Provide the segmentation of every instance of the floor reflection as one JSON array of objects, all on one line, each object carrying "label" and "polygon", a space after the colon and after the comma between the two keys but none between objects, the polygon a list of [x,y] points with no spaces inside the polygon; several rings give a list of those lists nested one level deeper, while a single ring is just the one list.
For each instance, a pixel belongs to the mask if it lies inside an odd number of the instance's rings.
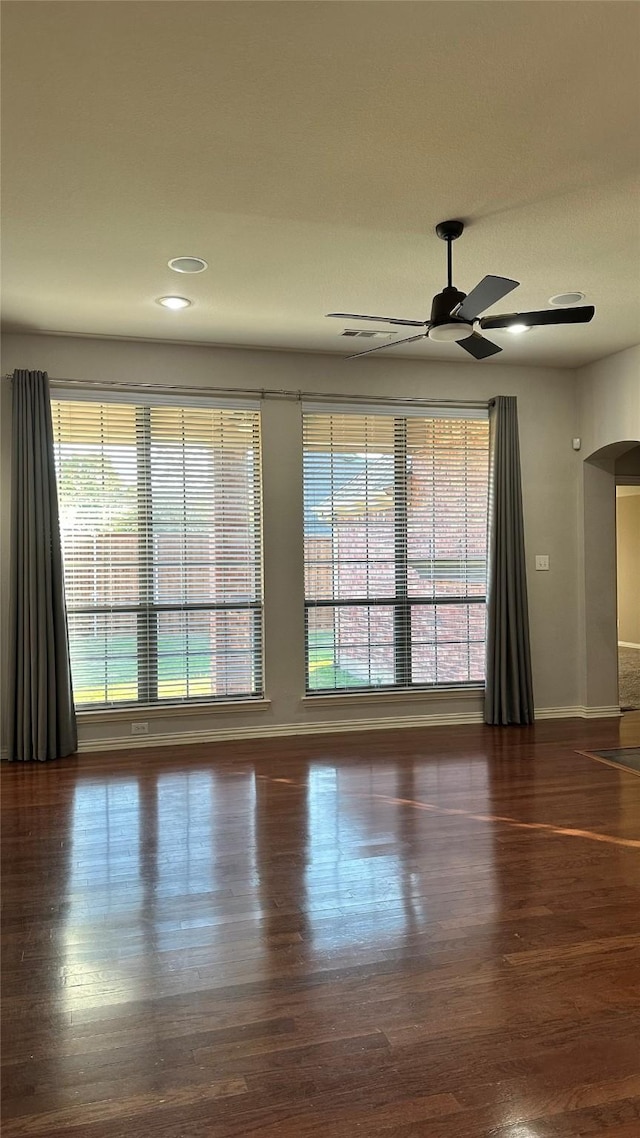
[{"label": "floor reflection", "polygon": [[[68,902],[62,934],[65,976],[62,998],[65,1009],[74,1013],[181,991],[204,991],[229,982],[254,983],[292,968],[348,965],[352,960],[379,960],[382,953],[415,952],[418,939],[426,952],[446,930],[472,922],[475,911],[489,915],[501,908],[513,882],[503,876],[506,835],[510,829],[638,849],[639,840],[502,813],[489,785],[487,761],[479,757],[431,764],[407,755],[401,761],[367,765],[317,759],[289,762],[283,774],[261,772],[259,764],[151,772],[125,778],[82,779],[75,786],[72,811]],[[542,847],[534,842],[517,868],[529,892],[537,886]]]},{"label": "floor reflection", "polygon": [[[398,951],[443,918],[439,871],[457,860],[468,865],[464,841],[452,849],[441,817],[419,817],[419,795],[435,791],[444,799],[472,786],[475,806],[486,805],[486,774],[453,764],[434,772],[415,762],[363,766],[316,761],[290,763],[287,775],[267,775],[250,763],[242,769],[193,769],[77,783],[72,811],[70,903],[65,924],[65,952],[72,982],[65,990],[66,1007],[73,1009],[131,1001],[187,984],[193,991],[216,983],[215,968],[219,968],[221,982],[233,975],[257,981],[285,966],[350,962],[356,952]],[[484,853],[479,859],[475,842],[476,872],[486,905],[491,887]],[[457,814],[456,808],[443,807],[440,814]]]},{"label": "floor reflection", "polygon": [[210,771],[194,771],[183,774],[169,774],[161,776],[157,783],[157,873],[156,898],[171,898],[211,892],[216,886],[215,838],[224,824],[224,818],[216,808],[214,821],[214,795],[213,776]]},{"label": "floor reflection", "polygon": [[75,788],[71,816],[69,889],[67,914],[61,934],[65,982],[61,991],[64,1007],[71,1012],[95,1003],[125,1002],[136,997],[136,983],[118,961],[128,951],[134,951],[131,938],[140,937],[144,891],[141,873],[140,845],[141,841],[139,779],[132,778],[79,782]]}]

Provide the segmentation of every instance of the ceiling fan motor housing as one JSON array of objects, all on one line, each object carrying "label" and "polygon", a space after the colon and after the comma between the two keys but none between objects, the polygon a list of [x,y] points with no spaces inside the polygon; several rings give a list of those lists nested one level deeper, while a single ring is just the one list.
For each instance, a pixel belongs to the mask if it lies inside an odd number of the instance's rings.
[{"label": "ceiling fan motor housing", "polygon": [[473,325],[464,320],[451,316],[452,310],[462,303],[466,295],[453,287],[447,287],[433,298],[428,336],[430,339],[450,342],[465,339],[473,333]]}]

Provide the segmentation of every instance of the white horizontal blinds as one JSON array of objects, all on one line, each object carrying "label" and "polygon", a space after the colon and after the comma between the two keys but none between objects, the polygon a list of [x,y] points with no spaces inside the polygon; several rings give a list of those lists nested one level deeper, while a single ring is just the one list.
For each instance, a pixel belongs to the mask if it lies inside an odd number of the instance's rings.
[{"label": "white horizontal blinds", "polygon": [[410,602],[411,638],[411,673],[414,684],[449,684],[484,681],[489,419],[408,419],[406,429],[409,481],[406,524],[407,544],[407,589]]},{"label": "white horizontal blinds", "polygon": [[65,581],[75,702],[78,707],[255,696],[262,693],[261,499],[259,410],[145,402],[97,402],[73,398],[52,400]]},{"label": "white horizontal blinds", "polygon": [[304,413],[305,564],[306,582],[307,686],[310,692],[389,687],[460,685],[481,682],[484,677],[484,648],[488,466],[488,419],[485,411],[391,413],[323,411],[316,408]]}]

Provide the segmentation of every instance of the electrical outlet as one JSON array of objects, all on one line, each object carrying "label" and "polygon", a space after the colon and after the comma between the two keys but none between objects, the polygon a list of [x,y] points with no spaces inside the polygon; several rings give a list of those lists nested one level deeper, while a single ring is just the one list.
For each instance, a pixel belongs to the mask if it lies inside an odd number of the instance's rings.
[{"label": "electrical outlet", "polygon": [[549,555],[536,555],[535,560],[535,569],[538,571],[544,571],[549,570]]},{"label": "electrical outlet", "polygon": [[144,721],[131,722],[131,735],[147,735],[149,730],[149,726],[148,722]]}]

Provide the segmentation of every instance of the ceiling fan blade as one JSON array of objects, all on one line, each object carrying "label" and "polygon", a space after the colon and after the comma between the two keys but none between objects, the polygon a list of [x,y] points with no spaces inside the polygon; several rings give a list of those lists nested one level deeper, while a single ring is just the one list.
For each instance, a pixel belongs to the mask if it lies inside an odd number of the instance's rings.
[{"label": "ceiling fan blade", "polygon": [[480,360],[489,357],[502,351],[503,349],[484,337],[475,332],[470,336],[463,340],[458,341],[459,346],[465,350],[476,359]]},{"label": "ceiling fan blade", "polygon": [[519,282],[505,278],[489,275],[483,278],[480,282],[467,296],[457,309],[453,310],[452,315],[468,321],[473,321],[484,311],[519,286]]},{"label": "ceiling fan blade", "polygon": [[346,359],[350,360],[388,348],[397,346],[426,338],[427,334],[428,333],[424,332],[423,333],[396,341],[389,342],[384,344],[378,345],[365,351],[347,356]]},{"label": "ceiling fan blade", "polygon": [[427,321],[421,321],[407,320],[382,316],[378,316],[347,313],[330,313],[325,316],[336,318],[345,319],[366,320],[378,322],[383,322],[414,327],[426,327]]},{"label": "ceiling fan blade", "polygon": [[586,323],[592,319],[595,313],[595,306],[580,306],[582,307],[548,309],[532,312],[518,313],[503,315],[489,316],[481,319],[479,323],[482,328],[495,329],[508,328],[512,325],[519,324],[530,326],[558,325]]}]

